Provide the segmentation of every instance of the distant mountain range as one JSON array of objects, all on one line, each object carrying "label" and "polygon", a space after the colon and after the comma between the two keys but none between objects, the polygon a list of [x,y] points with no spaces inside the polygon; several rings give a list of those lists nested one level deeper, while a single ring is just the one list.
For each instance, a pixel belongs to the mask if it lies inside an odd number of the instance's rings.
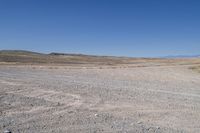
[{"label": "distant mountain range", "polygon": [[51,53],[47,54],[29,51],[21,50],[0,50],[0,62],[7,62],[24,63],[37,64],[41,63],[46,64],[86,64],[104,64],[108,65],[119,64],[125,64],[135,62],[135,58],[123,57],[105,56],[87,55],[81,54],[77,54],[59,53]]},{"label": "distant mountain range", "polygon": [[200,55],[177,55],[173,56],[175,55],[171,55],[169,56],[165,56],[160,58],[200,58]]},{"label": "distant mountain range", "polygon": [[[50,56],[53,57],[60,56],[71,57],[69,56],[76,57],[88,57],[92,58],[90,57],[97,58],[114,58],[123,59],[121,58],[126,59],[132,59],[135,57],[125,57],[109,56],[105,56],[89,55],[82,54],[66,53],[60,53],[54,52],[47,54],[35,52],[23,50],[0,50],[0,54],[1,56],[4,55],[8,56],[8,55],[25,56],[25,55],[28,56],[28,55],[31,56],[37,56],[35,55],[40,56],[46,57]],[[166,56],[154,57],[155,58],[172,58],[170,59],[177,58],[200,58],[200,55],[168,55],[170,56]],[[143,58],[148,58],[148,57],[140,57]],[[152,57],[149,57],[149,59],[150,58]]]},{"label": "distant mountain range", "polygon": [[[19,50],[0,50],[0,64],[12,63],[17,64],[56,64],[72,66],[75,65],[82,66],[86,65],[95,66],[99,65],[116,66],[122,64],[138,66],[145,66],[144,64],[148,62],[152,64],[159,64],[159,62],[166,63],[167,65],[179,62],[180,64],[186,62],[180,58],[182,58],[186,60],[187,57],[188,61],[187,63],[191,64],[197,60],[199,61],[200,57],[200,55],[192,56],[187,56],[183,55],[179,56],[169,56],[157,58],[140,58],[126,57],[106,56],[86,55],[81,54],[77,54],[57,53],[51,53],[47,54],[29,51]],[[190,61],[189,57],[190,58],[192,59]]]}]

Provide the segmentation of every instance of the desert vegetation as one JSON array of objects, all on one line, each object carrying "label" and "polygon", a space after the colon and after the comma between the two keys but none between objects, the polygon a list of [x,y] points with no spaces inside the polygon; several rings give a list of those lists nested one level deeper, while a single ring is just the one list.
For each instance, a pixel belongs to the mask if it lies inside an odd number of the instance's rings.
[{"label": "desert vegetation", "polygon": [[189,68],[195,71],[200,73],[200,66],[199,65],[197,66],[193,66]]}]

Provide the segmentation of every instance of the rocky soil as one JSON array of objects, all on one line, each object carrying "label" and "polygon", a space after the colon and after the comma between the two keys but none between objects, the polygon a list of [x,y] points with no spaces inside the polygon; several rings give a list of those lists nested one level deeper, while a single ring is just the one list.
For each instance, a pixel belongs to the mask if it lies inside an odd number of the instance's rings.
[{"label": "rocky soil", "polygon": [[56,68],[43,67],[37,66],[33,67],[27,66],[2,66],[0,68],[0,132],[10,130],[14,133],[99,133],[103,132],[107,133],[111,133],[115,132],[120,133],[200,133],[200,74],[188,69],[187,66],[158,66],[146,67],[124,68],[80,68],[76,69],[64,67]]}]

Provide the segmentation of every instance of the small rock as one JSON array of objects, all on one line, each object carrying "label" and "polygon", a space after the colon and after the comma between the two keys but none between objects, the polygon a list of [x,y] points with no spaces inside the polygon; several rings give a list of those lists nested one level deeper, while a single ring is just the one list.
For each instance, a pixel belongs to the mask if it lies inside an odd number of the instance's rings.
[{"label": "small rock", "polygon": [[95,117],[98,117],[100,115],[96,114],[95,113]]},{"label": "small rock", "polygon": [[69,114],[73,113],[73,111],[68,111]]},{"label": "small rock", "polygon": [[149,131],[152,130],[152,127],[148,127],[148,128],[145,129]]},{"label": "small rock", "polygon": [[137,124],[142,124],[142,122],[140,121],[138,121]]},{"label": "small rock", "polygon": [[159,125],[158,127],[155,128],[160,129]]},{"label": "small rock", "polygon": [[2,133],[12,133],[10,130],[6,130]]}]

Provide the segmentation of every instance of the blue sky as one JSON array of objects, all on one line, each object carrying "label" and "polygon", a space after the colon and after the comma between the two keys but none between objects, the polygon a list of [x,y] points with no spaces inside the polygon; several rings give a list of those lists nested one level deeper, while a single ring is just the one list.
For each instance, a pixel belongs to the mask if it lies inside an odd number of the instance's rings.
[{"label": "blue sky", "polygon": [[115,55],[119,56],[148,57],[152,57],[172,55],[191,55],[200,54],[200,0],[0,0],[0,49],[18,49],[29,50],[48,53],[49,52],[55,52],[78,53],[100,55]]}]

